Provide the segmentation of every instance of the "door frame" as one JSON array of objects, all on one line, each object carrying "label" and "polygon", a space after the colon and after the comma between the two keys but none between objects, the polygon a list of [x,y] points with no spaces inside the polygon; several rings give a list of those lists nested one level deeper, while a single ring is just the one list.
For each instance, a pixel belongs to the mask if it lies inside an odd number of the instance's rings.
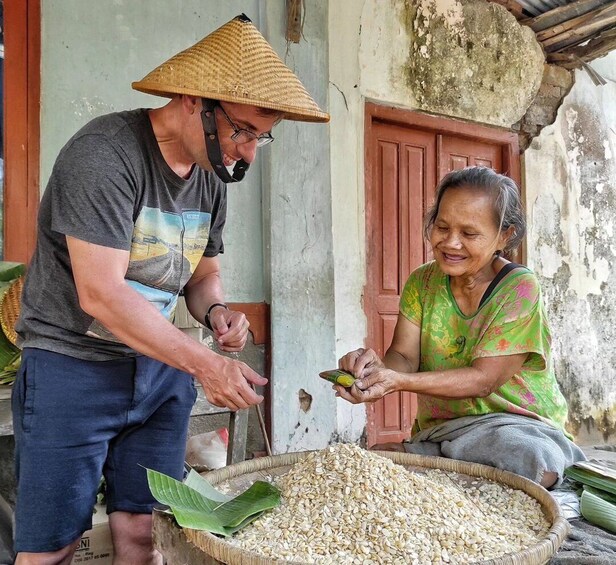
[{"label": "door frame", "polygon": [[4,61],[4,199],[4,259],[26,263],[30,260],[35,247],[36,233],[36,221],[40,196],[40,107],[41,15],[40,0],[26,0],[22,1],[4,0],[3,7],[5,52]]},{"label": "door frame", "polygon": [[[375,160],[373,138],[373,125],[376,121],[404,127],[432,132],[437,135],[434,178],[438,180],[445,174],[440,169],[441,139],[438,134],[465,138],[471,141],[485,142],[502,146],[503,171],[519,185],[523,203],[525,199],[524,189],[521,184],[521,169],[518,134],[508,129],[482,125],[453,118],[432,115],[426,113],[379,104],[367,100],[365,104],[364,127],[364,172],[365,194],[366,278],[363,295],[363,306],[367,321],[367,334],[365,342],[367,348],[374,343],[377,332],[378,314],[375,307],[373,298],[378,288],[377,271],[374,267],[376,243],[372,237],[376,211],[370,204],[373,200],[375,189],[373,164]],[[377,436],[375,404],[367,404],[367,446],[375,445]],[[515,260],[522,261],[526,254],[524,244],[521,253]]]}]

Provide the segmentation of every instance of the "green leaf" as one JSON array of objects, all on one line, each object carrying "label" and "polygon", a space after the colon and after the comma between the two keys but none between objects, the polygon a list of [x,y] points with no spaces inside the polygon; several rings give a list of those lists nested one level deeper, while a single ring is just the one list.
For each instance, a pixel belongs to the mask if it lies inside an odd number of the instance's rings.
[{"label": "green leaf", "polygon": [[216,513],[220,518],[221,522],[227,527],[234,527],[238,526],[246,519],[252,515],[258,513],[271,509],[279,505],[280,501],[280,491],[273,485],[264,481],[256,481],[251,487],[235,498],[223,504],[216,509]]},{"label": "green leaf", "polygon": [[265,511],[261,511],[248,517],[236,526],[232,527],[224,527],[230,535],[240,530],[260,517]]},{"label": "green leaf", "polygon": [[584,486],[584,490],[596,496],[597,496],[610,503],[616,505],[616,495],[610,493],[605,491],[588,486]]},{"label": "green leaf", "polygon": [[191,470],[184,484],[159,472],[147,469],[148,483],[153,496],[160,502],[169,506],[179,526],[200,530],[205,530],[225,536],[231,535],[259,517],[264,511],[276,507],[280,502],[280,492],[275,486],[263,481],[257,481],[248,489],[234,498],[219,491],[203,478]]},{"label": "green leaf", "polygon": [[0,281],[11,281],[21,276],[25,273],[25,266],[23,263],[4,261],[0,261]]},{"label": "green leaf", "polygon": [[612,532],[616,533],[616,506],[607,500],[605,496],[612,498],[608,493],[600,493],[596,490],[585,486],[580,501],[580,511],[583,517],[590,522]]},{"label": "green leaf", "polygon": [[229,535],[220,521],[211,511],[219,504],[208,499],[195,490],[176,480],[162,473],[147,469],[148,484],[155,499],[171,508],[176,520],[180,526],[193,529],[204,530],[223,535]]},{"label": "green leaf", "polygon": [[12,372],[16,372],[18,365],[17,360],[19,360],[21,356],[21,350],[12,344],[8,339],[0,327],[0,370]]},{"label": "green leaf", "polygon": [[192,469],[191,469],[186,479],[185,479],[184,484],[195,490],[210,500],[222,503],[232,500],[232,496],[222,493],[216,489],[205,479],[198,473]]},{"label": "green leaf", "polygon": [[16,375],[21,363],[21,352],[22,351],[18,350],[4,367],[0,371],[0,385],[11,385],[14,383]]},{"label": "green leaf", "polygon": [[600,474],[587,469],[583,469],[572,466],[565,469],[565,474],[569,477],[579,482],[616,495],[616,481],[612,479],[601,476]]}]

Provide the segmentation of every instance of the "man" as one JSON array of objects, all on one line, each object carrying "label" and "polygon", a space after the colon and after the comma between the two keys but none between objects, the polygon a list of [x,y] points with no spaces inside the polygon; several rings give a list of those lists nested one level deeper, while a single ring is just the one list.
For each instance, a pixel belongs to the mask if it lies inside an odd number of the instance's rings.
[{"label": "man", "polygon": [[217,255],[223,251],[222,234],[226,213],[226,183],[240,180],[255,157],[257,147],[273,140],[271,130],[280,119],[327,122],[329,116],[320,110],[291,71],[281,61],[245,15],[241,15],[165,63],[132,86],[140,91],[172,98],[163,108],[116,113],[97,118],[80,130],[60,152],[41,203],[37,249],[25,284],[18,330],[23,348],[22,367],[14,388],[13,403],[18,488],[15,521],[16,564],[69,563],[82,533],[91,526],[91,514],[99,479],[104,474],[116,564],[161,563],[150,540],[152,500],[143,468],[152,468],[181,480],[189,414],[196,396],[193,378],[198,380],[211,403],[237,410],[262,402],[252,386],[268,382],[243,363],[217,354],[183,334],[170,323],[182,289],[191,314],[211,328],[222,351],[241,351],[247,339],[248,324],[243,314],[229,310],[224,302]]}]

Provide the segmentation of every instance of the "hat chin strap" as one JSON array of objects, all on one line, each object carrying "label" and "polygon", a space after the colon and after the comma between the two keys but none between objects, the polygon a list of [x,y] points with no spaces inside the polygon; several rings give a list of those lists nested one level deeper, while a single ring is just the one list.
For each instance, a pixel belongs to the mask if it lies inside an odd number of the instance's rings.
[{"label": "hat chin strap", "polygon": [[202,98],[202,106],[201,117],[204,131],[206,148],[209,161],[212,165],[217,176],[224,182],[229,183],[241,181],[250,165],[242,159],[237,161],[233,169],[233,174],[230,174],[227,168],[224,164],[218,135],[215,114],[215,109],[218,103],[210,99]]}]

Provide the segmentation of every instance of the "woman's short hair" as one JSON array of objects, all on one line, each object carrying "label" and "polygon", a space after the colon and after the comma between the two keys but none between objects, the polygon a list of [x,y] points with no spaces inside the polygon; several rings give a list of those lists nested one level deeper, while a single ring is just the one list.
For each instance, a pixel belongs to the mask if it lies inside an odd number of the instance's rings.
[{"label": "woman's short hair", "polygon": [[522,205],[518,186],[511,178],[497,173],[492,169],[487,167],[473,166],[453,171],[444,176],[437,188],[435,202],[426,215],[424,223],[424,237],[429,238],[430,231],[436,219],[443,196],[450,188],[467,187],[481,191],[491,196],[494,207],[495,219],[500,231],[504,231],[513,226],[513,234],[508,240],[503,251],[506,254],[515,251],[522,241],[526,233],[526,217]]}]

